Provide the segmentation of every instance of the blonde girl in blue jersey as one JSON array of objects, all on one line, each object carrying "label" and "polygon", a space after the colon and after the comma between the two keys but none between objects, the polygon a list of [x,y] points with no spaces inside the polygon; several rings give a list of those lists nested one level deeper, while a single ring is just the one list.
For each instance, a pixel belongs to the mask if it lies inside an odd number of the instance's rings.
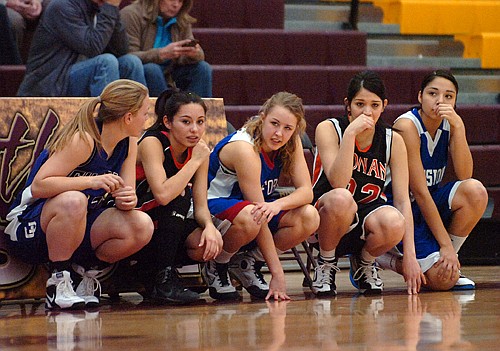
[{"label": "blonde girl in blue jersey", "polygon": [[[10,236],[10,249],[25,261],[37,264],[49,262],[50,275],[46,285],[46,308],[51,309],[73,309],[83,307],[96,307],[99,303],[100,285],[97,279],[98,270],[94,269],[94,264],[109,265],[133,254],[149,242],[153,232],[153,223],[148,215],[134,209],[137,202],[135,190],[135,166],[137,154],[137,140],[142,133],[148,116],[149,102],[148,90],[144,85],[130,80],[117,80],[107,85],[100,96],[87,100],[76,115],[50,141],[33,166],[24,189],[16,199],[10,212],[7,216],[9,223],[4,232]],[[71,279],[72,263],[76,263],[83,277],[75,292]]]},{"label": "blonde girl in blue jersey", "polygon": [[[437,70],[429,74],[423,79],[418,96],[419,106],[397,118],[394,125],[403,137],[407,150],[410,179],[409,184],[413,199],[412,208],[414,219],[415,243],[417,258],[427,278],[426,287],[434,290],[463,289],[475,289],[474,281],[460,275],[460,263],[456,254],[484,212],[487,204],[487,193],[485,187],[478,181],[471,178],[473,173],[473,161],[466,137],[464,122],[455,110],[458,92],[458,84],[455,78],[449,71]],[[400,266],[397,251],[382,256],[379,261],[381,265],[399,272]],[[449,155],[451,157],[458,181],[441,184]]]},{"label": "blonde girl in blue jersey", "polygon": [[[313,196],[310,178],[302,147],[300,136],[305,130],[304,108],[301,99],[295,95],[287,92],[279,92],[266,101],[258,115],[251,119],[239,130],[220,141],[210,155],[209,176],[208,203],[211,213],[220,220],[228,222],[230,226],[223,236],[223,251],[213,260],[206,263],[203,274],[208,283],[210,295],[217,299],[233,299],[239,297],[228,277],[228,270],[237,278],[252,296],[259,298],[289,299],[286,290],[284,274],[278,255],[300,243],[313,233],[319,224],[318,212],[310,204]],[[293,192],[277,199],[272,196],[282,172],[289,179],[294,188]],[[268,285],[265,281],[260,270],[265,260],[273,278]],[[250,243],[239,253],[240,249]]]}]

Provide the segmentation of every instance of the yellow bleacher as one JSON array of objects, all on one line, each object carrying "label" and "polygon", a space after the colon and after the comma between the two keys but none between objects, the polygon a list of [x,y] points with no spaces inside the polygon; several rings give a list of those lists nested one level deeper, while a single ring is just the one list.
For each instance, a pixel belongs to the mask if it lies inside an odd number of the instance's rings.
[{"label": "yellow bleacher", "polygon": [[471,58],[481,58],[482,68],[500,68],[500,23],[498,19],[500,15],[500,1],[496,0],[373,0],[373,4],[381,8],[384,14],[383,23],[399,24],[401,34],[450,35],[454,35],[456,40],[464,42],[464,57]]}]

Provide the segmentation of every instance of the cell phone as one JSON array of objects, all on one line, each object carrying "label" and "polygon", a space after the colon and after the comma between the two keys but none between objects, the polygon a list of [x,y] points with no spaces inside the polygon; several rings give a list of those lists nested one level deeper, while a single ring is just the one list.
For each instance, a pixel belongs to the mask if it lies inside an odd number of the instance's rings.
[{"label": "cell phone", "polygon": [[195,39],[191,39],[191,41],[186,43],[181,46],[185,47],[195,47],[199,42],[199,41]]}]

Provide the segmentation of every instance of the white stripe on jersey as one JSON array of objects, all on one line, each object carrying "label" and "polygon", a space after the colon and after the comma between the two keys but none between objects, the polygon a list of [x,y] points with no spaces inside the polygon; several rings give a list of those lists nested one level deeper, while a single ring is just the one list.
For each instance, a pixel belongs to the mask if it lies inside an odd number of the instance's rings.
[{"label": "white stripe on jersey", "polygon": [[[407,119],[411,120],[417,129],[419,135],[425,135],[427,142],[428,154],[432,157],[436,146],[439,142],[442,135],[442,130],[438,129],[434,138],[432,138],[428,131],[424,131],[424,126],[420,122],[416,116],[411,112],[413,111],[408,111],[397,118],[394,123],[400,119]],[[443,130],[450,131],[450,125],[448,120],[444,118],[443,123]]]}]

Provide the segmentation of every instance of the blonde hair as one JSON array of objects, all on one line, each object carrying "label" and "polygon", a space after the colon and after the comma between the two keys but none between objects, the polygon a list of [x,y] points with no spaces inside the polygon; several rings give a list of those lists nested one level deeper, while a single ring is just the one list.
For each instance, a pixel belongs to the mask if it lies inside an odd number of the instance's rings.
[{"label": "blonde hair", "polygon": [[[90,135],[94,142],[100,149],[101,145],[101,136],[96,121],[106,124],[120,119],[127,113],[135,114],[139,110],[148,94],[148,89],[142,84],[131,80],[123,79],[119,79],[107,85],[99,97],[91,98],[82,105],[77,113],[58,133],[54,138],[49,141],[47,148],[51,154],[64,148],[77,133],[87,142],[86,134]],[[100,105],[97,110],[97,105]]]},{"label": "blonde hair", "polygon": [[258,153],[261,149],[263,144],[262,135],[263,121],[271,109],[276,106],[280,106],[290,111],[297,119],[297,126],[288,142],[278,150],[278,155],[281,159],[283,164],[283,174],[288,178],[291,174],[291,166],[293,155],[296,150],[296,140],[305,132],[306,126],[304,106],[303,107],[302,99],[296,95],[288,92],[278,92],[266,101],[260,109],[258,116],[247,121],[243,127],[254,139],[254,147]]}]

